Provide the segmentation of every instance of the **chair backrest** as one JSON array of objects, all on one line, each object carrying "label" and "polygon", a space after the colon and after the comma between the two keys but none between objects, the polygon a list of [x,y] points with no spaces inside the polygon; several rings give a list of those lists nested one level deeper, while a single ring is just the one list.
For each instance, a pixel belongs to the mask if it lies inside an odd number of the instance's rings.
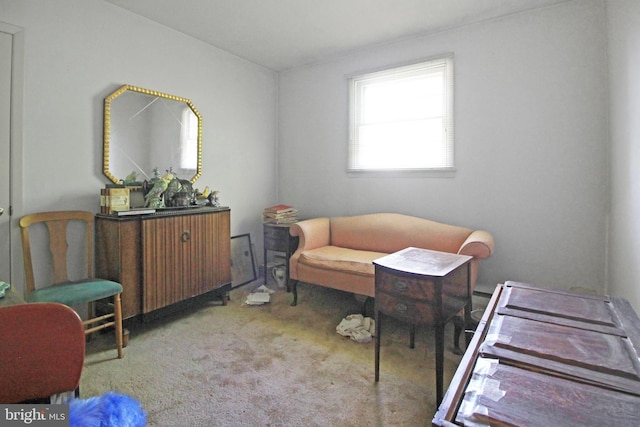
[{"label": "chair backrest", "polygon": [[35,290],[36,286],[33,264],[33,255],[29,233],[29,227],[34,224],[45,223],[49,236],[49,249],[51,256],[53,271],[53,284],[65,283],[70,281],[67,270],[68,264],[68,226],[71,221],[80,221],[86,225],[86,278],[92,277],[93,271],[93,247],[94,243],[93,236],[94,214],[86,211],[53,211],[30,214],[22,217],[19,222],[21,233],[26,285],[26,297]]},{"label": "chair backrest", "polygon": [[0,307],[0,362],[2,366],[0,376],[0,403],[15,403],[27,400],[43,398],[56,394],[75,390],[79,384],[84,361],[85,347],[85,334],[81,319],[71,308],[58,303],[31,303]]}]

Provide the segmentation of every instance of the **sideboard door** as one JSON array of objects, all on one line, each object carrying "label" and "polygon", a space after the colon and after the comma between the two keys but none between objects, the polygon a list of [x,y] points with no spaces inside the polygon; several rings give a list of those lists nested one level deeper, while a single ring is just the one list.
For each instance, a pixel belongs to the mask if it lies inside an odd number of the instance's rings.
[{"label": "sideboard door", "polygon": [[218,288],[223,285],[231,282],[230,263],[230,211],[209,213],[146,218],[142,220],[142,266],[143,287],[142,312],[146,313]]}]

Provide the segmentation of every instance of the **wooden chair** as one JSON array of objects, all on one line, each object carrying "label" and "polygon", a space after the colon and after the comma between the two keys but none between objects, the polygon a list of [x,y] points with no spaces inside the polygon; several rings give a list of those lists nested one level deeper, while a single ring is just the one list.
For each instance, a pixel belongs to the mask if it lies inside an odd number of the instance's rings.
[{"label": "wooden chair", "polygon": [[[26,284],[26,302],[56,302],[72,307],[83,305],[89,305],[88,320],[84,321],[85,335],[113,326],[115,327],[118,358],[123,358],[123,338],[121,300],[122,286],[116,282],[93,277],[94,223],[94,216],[91,212],[81,211],[57,211],[31,214],[21,218],[19,222],[21,232]],[[29,232],[35,224],[45,224],[41,228],[48,231],[50,268],[52,268],[52,280],[46,280],[39,277],[43,275],[41,269],[37,271],[40,282],[50,282],[44,287],[36,287],[35,273],[33,267],[33,261],[35,252],[32,248]],[[81,251],[71,251],[69,243],[71,224],[84,224],[85,240],[86,268],[84,272],[74,273],[83,276],[70,281],[68,271],[68,258],[74,254],[82,255]],[[111,313],[93,317],[93,302],[113,298]],[[36,252],[41,258],[46,257],[42,252]],[[74,266],[83,266],[82,262],[79,260]]]},{"label": "wooden chair", "polygon": [[7,404],[29,401],[49,399],[53,396],[66,394],[70,397],[77,394],[85,357],[85,337],[83,324],[77,313],[67,306],[55,303],[35,303],[0,307],[0,360],[3,364],[3,370],[0,376],[0,403]]}]

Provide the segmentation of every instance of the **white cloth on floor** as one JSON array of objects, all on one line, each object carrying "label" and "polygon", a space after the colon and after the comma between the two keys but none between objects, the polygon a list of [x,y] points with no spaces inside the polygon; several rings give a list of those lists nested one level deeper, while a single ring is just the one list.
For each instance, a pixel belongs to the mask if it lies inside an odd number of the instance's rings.
[{"label": "white cloth on floor", "polygon": [[365,317],[360,314],[353,314],[344,318],[336,328],[336,332],[344,336],[348,336],[353,340],[360,343],[366,343],[371,341],[373,336],[375,336],[375,320],[369,317]]}]

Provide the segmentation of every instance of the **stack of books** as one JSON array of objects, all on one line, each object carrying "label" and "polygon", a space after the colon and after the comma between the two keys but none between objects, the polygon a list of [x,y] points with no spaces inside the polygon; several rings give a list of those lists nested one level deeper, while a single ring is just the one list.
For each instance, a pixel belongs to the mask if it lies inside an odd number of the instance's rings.
[{"label": "stack of books", "polygon": [[263,221],[266,223],[273,223],[282,224],[293,223],[298,220],[297,216],[298,210],[288,205],[281,204],[279,205],[272,206],[264,209],[263,214]]}]

